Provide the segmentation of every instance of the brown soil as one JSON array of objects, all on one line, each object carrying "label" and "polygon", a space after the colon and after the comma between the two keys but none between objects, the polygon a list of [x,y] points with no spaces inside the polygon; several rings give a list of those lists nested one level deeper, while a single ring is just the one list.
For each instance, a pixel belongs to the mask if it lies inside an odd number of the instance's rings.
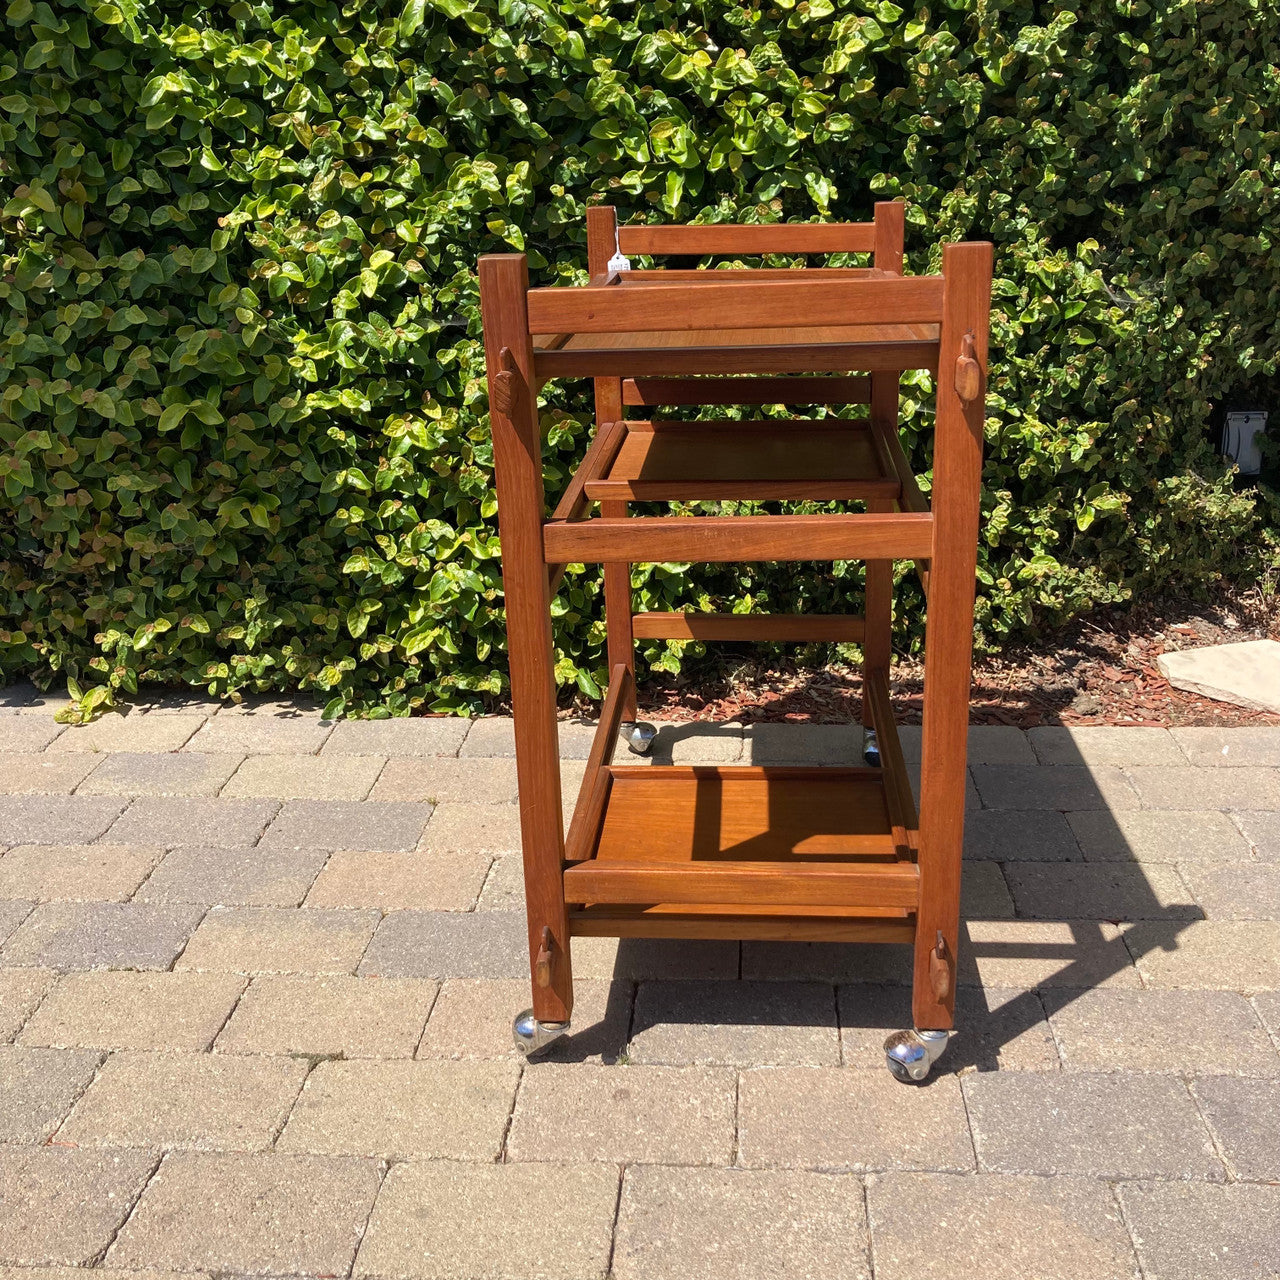
[{"label": "brown soil", "polygon": [[[1160,674],[1155,659],[1163,652],[1262,638],[1280,638],[1280,609],[1260,592],[1224,593],[1207,603],[1172,598],[1091,617],[1036,643],[975,661],[970,721],[975,724],[1006,724],[1024,728],[1040,725],[1234,726],[1280,724],[1280,715],[1255,711],[1174,689]],[[650,719],[836,723],[859,719],[861,682],[856,666],[837,664],[815,669],[783,664],[766,665],[748,658],[724,667],[721,675],[702,679],[696,688],[683,678],[649,680],[640,690],[641,712]],[[893,684],[894,704],[902,723],[920,723],[924,664],[916,658],[895,662]]]}]

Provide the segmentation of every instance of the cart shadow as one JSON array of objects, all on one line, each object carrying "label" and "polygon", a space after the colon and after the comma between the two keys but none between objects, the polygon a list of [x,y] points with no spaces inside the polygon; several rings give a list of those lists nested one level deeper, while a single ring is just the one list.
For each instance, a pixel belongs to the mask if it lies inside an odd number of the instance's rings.
[{"label": "cart shadow", "polygon": [[[1060,1063],[1050,1019],[1086,994],[1101,988],[1139,989],[1138,967],[1150,953],[1177,950],[1180,936],[1203,913],[1194,902],[1179,902],[1127,836],[1121,808],[1111,809],[1095,774],[1078,755],[1053,764],[1020,766],[1018,809],[987,810],[970,783],[955,1036],[933,1079],[964,1070],[993,1071],[1002,1067],[1056,1069]],[[703,1044],[691,1060],[740,1064],[832,1060],[855,1066],[879,1066],[884,1036],[911,1025],[911,947],[899,944],[762,942],[726,943],[621,939],[617,950],[608,1006],[597,1024],[585,1026],[559,1046],[557,1056],[578,1061],[594,1055],[611,1060],[660,1035],[697,1033]],[[670,760],[672,743],[679,741],[683,758],[709,763],[718,746],[701,755],[698,740],[712,744],[739,731],[716,725],[686,725],[659,732],[660,759]],[[985,839],[978,813],[1000,813],[1009,830],[1026,833],[1023,841]],[[1090,812],[1088,848],[1062,839],[1068,812]],[[805,1058],[796,1036],[805,1029],[828,1036],[821,1055]],[[737,947],[737,981],[732,980],[732,962],[723,949]],[[831,1058],[832,1030],[838,1037],[838,1057]],[[769,764],[781,763],[774,745]],[[641,1060],[662,1060],[646,1050]]]}]

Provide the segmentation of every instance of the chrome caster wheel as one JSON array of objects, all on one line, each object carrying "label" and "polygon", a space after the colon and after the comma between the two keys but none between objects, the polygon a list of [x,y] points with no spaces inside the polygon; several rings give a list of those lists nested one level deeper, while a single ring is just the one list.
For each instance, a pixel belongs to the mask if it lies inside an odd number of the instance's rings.
[{"label": "chrome caster wheel", "polygon": [[529,1058],[541,1052],[570,1030],[570,1023],[542,1023],[537,1020],[532,1009],[527,1009],[516,1016],[513,1023],[513,1036],[515,1047],[525,1058]]},{"label": "chrome caster wheel", "polygon": [[881,759],[876,732],[873,728],[864,728],[863,743],[863,755],[864,763],[871,767],[880,767]]},{"label": "chrome caster wheel", "polygon": [[928,1076],[933,1065],[946,1049],[951,1033],[947,1031],[929,1031],[907,1030],[895,1033],[887,1039],[884,1046],[887,1066],[896,1079],[905,1083],[922,1083]]},{"label": "chrome caster wheel", "polygon": [[621,724],[621,732],[626,742],[629,751],[634,754],[644,756],[650,753],[657,734],[657,728],[649,723],[638,722]]}]

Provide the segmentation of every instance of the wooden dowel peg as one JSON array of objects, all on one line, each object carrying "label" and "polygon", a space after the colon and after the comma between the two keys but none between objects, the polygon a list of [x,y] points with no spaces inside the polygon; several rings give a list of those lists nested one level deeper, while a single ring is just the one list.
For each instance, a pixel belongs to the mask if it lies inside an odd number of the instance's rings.
[{"label": "wooden dowel peg", "polygon": [[961,353],[956,362],[955,379],[955,389],[961,401],[967,404],[977,399],[981,390],[981,369],[976,357],[973,333],[966,333],[961,339]]},{"label": "wooden dowel peg", "polygon": [[546,988],[551,985],[551,969],[554,944],[552,932],[549,926],[544,926],[541,935],[541,944],[535,960],[534,977],[537,987]]},{"label": "wooden dowel peg", "polygon": [[941,931],[938,931],[935,946],[930,954],[929,968],[931,985],[938,1001],[945,1001],[950,993],[952,984],[951,959],[945,939]]}]

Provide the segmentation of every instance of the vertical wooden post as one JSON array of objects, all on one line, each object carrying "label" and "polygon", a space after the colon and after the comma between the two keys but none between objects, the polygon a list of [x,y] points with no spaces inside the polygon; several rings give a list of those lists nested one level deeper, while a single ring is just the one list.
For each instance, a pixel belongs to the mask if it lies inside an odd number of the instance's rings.
[{"label": "vertical wooden post", "polygon": [[[980,496],[993,247],[988,242],[946,245],[943,253],[944,303],[940,336],[932,498],[934,540],[926,629],[919,858],[920,894],[914,957],[913,1016],[917,1029],[949,1029],[953,1024],[966,783],[966,759],[977,544],[980,518]],[[957,365],[969,337],[980,372],[976,396],[965,402],[957,391]]]},{"label": "vertical wooden post", "polygon": [[901,201],[883,201],[875,203],[874,212],[875,239],[872,265],[877,269],[902,274],[904,254],[905,204]]},{"label": "vertical wooden post", "polygon": [[545,514],[541,443],[527,310],[528,272],[524,255],[486,255],[479,260],[479,274],[498,503],[514,723],[531,973],[540,973],[547,983],[533,982],[534,1017],[543,1022],[567,1022],[572,1008],[570,942],[562,879],[564,851],[550,602],[541,530]]},{"label": "vertical wooden post", "polygon": [[[634,674],[634,641],[632,621],[631,565],[609,561],[603,567],[606,621],[607,657],[610,673],[623,664],[634,677],[628,682],[622,714],[623,721],[634,721],[637,714]],[[588,246],[588,270],[592,277],[605,274],[609,260],[616,250],[617,221],[615,208],[611,206],[591,206],[586,211]],[[621,378],[595,378],[594,383],[597,432],[606,424],[624,418]],[[626,502],[602,502],[599,508],[604,518],[624,518],[629,514]]]}]

